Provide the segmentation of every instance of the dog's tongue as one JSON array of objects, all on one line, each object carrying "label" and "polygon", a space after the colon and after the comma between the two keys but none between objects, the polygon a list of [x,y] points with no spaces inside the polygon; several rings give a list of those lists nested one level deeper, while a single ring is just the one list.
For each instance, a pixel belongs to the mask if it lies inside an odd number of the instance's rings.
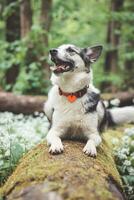
[{"label": "dog's tongue", "polygon": [[63,69],[63,71],[66,67],[63,65],[59,65],[61,66],[57,66],[57,69]]},{"label": "dog's tongue", "polygon": [[54,72],[61,72],[65,71],[68,67],[68,66],[63,65],[59,65],[57,66],[53,66],[49,68]]},{"label": "dog's tongue", "polygon": [[54,66],[50,67],[51,70],[56,73],[62,73],[68,70],[69,68],[69,66],[63,65],[56,65],[58,66]]}]

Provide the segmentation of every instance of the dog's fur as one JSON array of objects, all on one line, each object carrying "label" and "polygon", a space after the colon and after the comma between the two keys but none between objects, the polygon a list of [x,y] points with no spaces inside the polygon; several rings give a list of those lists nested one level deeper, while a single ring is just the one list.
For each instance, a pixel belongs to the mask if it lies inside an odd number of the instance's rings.
[{"label": "dog's fur", "polygon": [[[113,118],[110,113],[106,111],[105,107],[99,96],[99,90],[94,87],[93,82],[93,76],[91,64],[95,62],[99,57],[101,53],[102,49],[101,45],[96,46],[82,49],[73,45],[67,44],[69,45],[62,45],[55,49],[50,50],[51,59],[55,64],[51,69],[53,72],[51,77],[51,81],[53,86],[48,95],[48,99],[45,105],[45,113],[51,124],[51,127],[47,135],[47,141],[50,146],[49,152],[54,154],[63,152],[63,146],[61,140],[62,138],[81,139],[88,140],[83,150],[84,153],[91,156],[96,156],[97,154],[96,148],[102,141],[101,137],[100,132],[103,128],[107,122],[108,116],[112,124],[114,122]],[[88,86],[87,92],[80,98],[78,98],[72,103],[68,101],[67,97],[59,94],[59,88],[63,91],[69,93],[73,93],[80,90],[86,86]],[[131,118],[134,118],[132,115]]]}]

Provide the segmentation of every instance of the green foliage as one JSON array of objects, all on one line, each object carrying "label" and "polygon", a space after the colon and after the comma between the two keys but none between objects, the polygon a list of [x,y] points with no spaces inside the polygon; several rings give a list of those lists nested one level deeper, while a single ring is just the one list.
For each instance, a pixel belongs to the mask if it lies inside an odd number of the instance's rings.
[{"label": "green foliage", "polygon": [[[124,85],[132,79],[131,74],[134,72],[123,73],[126,69],[126,61],[134,61],[134,54],[130,44],[133,40],[134,26],[132,25],[134,20],[133,3],[131,0],[125,0],[123,7],[119,12],[113,12],[109,10],[111,1],[103,0],[96,1],[92,0],[75,0],[71,1],[53,0],[52,18],[53,18],[50,32],[48,33],[40,27],[40,22],[41,4],[41,0],[38,1],[32,0],[33,20],[33,24],[31,30],[27,36],[27,37],[22,40],[11,43],[7,43],[5,38],[6,24],[5,25],[6,19],[19,7],[19,1],[17,0],[7,6],[3,0],[2,3],[2,11],[0,17],[0,84],[3,89],[13,91],[19,93],[46,94],[50,84],[48,80],[48,72],[45,68],[48,62],[48,50],[53,47],[56,47],[61,44],[66,43],[73,43],[81,47],[85,47],[97,44],[101,44],[105,47],[103,53],[100,59],[94,64],[95,80],[95,85],[99,87],[106,82],[111,83],[121,89],[128,88]],[[105,52],[115,49],[111,44],[106,44],[107,25],[109,20],[114,20],[120,23],[122,27],[121,29],[117,27],[114,31],[116,34],[121,36],[120,44],[115,48],[119,51],[118,67],[117,74],[111,74],[113,73],[106,74],[103,69],[105,61]],[[14,65],[18,67],[19,71],[17,78],[13,83],[7,84],[6,76],[9,69]],[[45,38],[47,34],[49,46],[45,46]],[[128,77],[126,82],[126,75]]]},{"label": "green foliage", "polygon": [[23,114],[15,115],[11,113],[6,112],[4,113],[0,113],[0,185],[2,184],[15,167],[17,164],[19,160],[23,155],[26,152],[30,149],[36,144],[44,138],[48,128],[48,122],[45,116],[42,114],[35,113],[36,117],[28,116],[23,116]]},{"label": "green foliage", "polygon": [[[32,30],[31,31],[27,37],[20,41],[15,40],[17,41],[10,43],[8,43],[4,41],[0,41],[0,67],[1,75],[0,84],[5,90],[9,90],[12,88],[13,91],[19,93],[23,93],[28,94],[26,93],[39,94],[46,94],[48,89],[49,82],[45,79],[45,67],[43,70],[43,65],[45,65],[47,59],[43,52],[45,52],[47,48],[43,46],[42,40],[44,32],[39,26],[33,26]],[[6,77],[5,75],[8,69],[13,68],[11,67],[15,65],[19,68],[19,75],[18,75],[16,83],[12,85],[7,85],[6,82]],[[39,40],[40,37],[40,42]]]},{"label": "green foliage", "polygon": [[15,1],[17,2],[12,2],[7,6],[5,8],[3,14],[2,14],[4,19],[6,20],[8,17],[12,15],[12,13],[14,13],[16,9],[19,9],[19,1]]},{"label": "green foliage", "polygon": [[13,88],[13,91],[21,93],[25,93],[42,94],[46,94],[48,89],[49,81],[44,77],[46,77],[45,70],[45,66],[47,61],[47,57],[44,52],[46,52],[48,48],[44,46],[43,39],[44,32],[41,28],[40,26],[34,25],[32,29],[27,38],[24,39],[21,46],[19,46],[18,53],[18,58],[20,55],[20,72],[16,83]]},{"label": "green foliage", "polygon": [[[89,2],[88,0],[80,1],[75,0],[68,3],[68,1],[55,0],[54,2],[53,11],[53,25],[51,31],[50,46],[57,46],[63,43],[73,43],[79,46],[87,46],[92,45],[96,43],[99,43],[104,42],[105,30],[106,14],[107,4],[105,0],[101,1],[99,5],[99,9],[98,10],[97,3],[97,2],[92,0]],[[105,1],[106,5],[104,3]],[[96,13],[96,15],[93,14]]]}]

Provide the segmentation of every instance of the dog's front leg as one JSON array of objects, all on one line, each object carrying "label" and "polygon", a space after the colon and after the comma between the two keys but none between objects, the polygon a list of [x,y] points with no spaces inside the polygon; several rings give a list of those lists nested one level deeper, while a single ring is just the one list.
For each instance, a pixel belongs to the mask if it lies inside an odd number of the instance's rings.
[{"label": "dog's front leg", "polygon": [[89,138],[83,150],[84,153],[90,156],[95,157],[97,156],[97,152],[96,147],[100,144],[102,140],[98,132],[92,134],[90,133],[88,137]]},{"label": "dog's front leg", "polygon": [[53,154],[55,154],[62,153],[63,151],[63,145],[61,141],[60,137],[62,133],[59,131],[61,131],[59,128],[59,130],[55,128],[51,128],[47,135],[47,137],[46,137],[48,145],[50,145],[49,152]]},{"label": "dog's front leg", "polygon": [[54,101],[55,103],[54,99],[55,93],[54,95],[55,90],[55,86],[54,88],[53,86],[48,95],[48,98],[45,104],[44,105],[44,110],[45,114],[47,117],[50,123],[52,122],[52,118],[54,110]]},{"label": "dog's front leg", "polygon": [[45,114],[49,122],[51,123],[52,119],[53,110],[54,110],[52,106],[51,101],[47,100],[47,101],[44,106],[44,108]]}]

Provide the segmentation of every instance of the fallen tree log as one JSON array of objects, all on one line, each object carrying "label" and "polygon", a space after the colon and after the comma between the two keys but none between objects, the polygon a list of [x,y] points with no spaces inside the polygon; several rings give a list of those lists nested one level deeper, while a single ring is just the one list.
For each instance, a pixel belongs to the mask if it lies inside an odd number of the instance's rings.
[{"label": "fallen tree log", "polygon": [[16,114],[22,113],[25,114],[32,114],[37,111],[39,112],[43,112],[43,108],[46,97],[44,96],[36,96],[20,95],[16,95],[12,93],[4,92],[0,92],[0,112],[3,111],[7,111],[12,112]]},{"label": "fallen tree log", "polygon": [[[85,155],[82,151],[84,144],[79,142],[74,141],[68,141],[64,142],[65,148],[65,152],[60,155],[49,155],[46,143],[42,143],[38,145],[34,149],[30,151],[21,159],[20,163],[14,172],[9,178],[5,184],[0,190],[0,194],[7,200],[73,200],[125,200],[125,198],[122,189],[122,184],[113,158],[111,145],[107,144],[104,137],[102,145],[99,148],[97,158],[92,158]],[[117,135],[117,130],[112,131],[107,134],[108,138],[109,143],[113,133]]]},{"label": "fallen tree log", "polygon": [[[0,92],[0,112],[3,111],[7,111],[12,112],[16,114],[20,113],[27,114],[32,114],[37,111],[39,112],[43,112],[43,108],[46,97],[44,96],[39,96],[21,95],[16,95],[12,93],[4,92]],[[125,106],[134,105],[134,92],[121,92],[123,93],[111,94],[102,94],[102,98],[108,102],[108,108],[114,106],[112,102],[117,102],[119,107]],[[112,101],[110,100],[115,100],[113,99],[117,99],[117,101]],[[118,104],[118,99],[120,99],[119,103]]]},{"label": "fallen tree log", "polygon": [[121,107],[134,105],[134,92],[132,91],[130,92],[121,92],[109,94],[104,93],[103,95],[102,93],[102,98],[103,98],[106,104],[104,105],[108,108],[117,107]]}]

